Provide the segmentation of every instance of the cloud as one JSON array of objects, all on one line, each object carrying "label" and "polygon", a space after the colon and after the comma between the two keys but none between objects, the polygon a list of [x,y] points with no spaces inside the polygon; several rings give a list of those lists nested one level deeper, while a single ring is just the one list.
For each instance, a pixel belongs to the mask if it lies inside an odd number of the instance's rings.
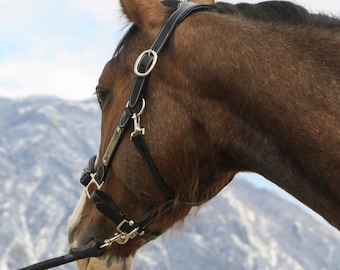
[{"label": "cloud", "polygon": [[117,43],[122,34],[120,30],[126,22],[121,17],[118,1],[102,0],[100,2],[87,0],[80,1],[52,0],[47,1],[37,0],[26,1],[22,0],[16,0],[12,1],[2,0],[0,12],[0,22],[1,26],[0,33],[0,96],[17,96],[35,94],[42,94],[55,95],[75,99],[90,97],[94,90],[98,78],[105,63],[111,58]]},{"label": "cloud", "polygon": [[80,99],[90,97],[94,90],[97,79],[99,75],[99,66],[97,71],[79,55],[73,54],[66,51],[59,51],[57,55],[51,59],[45,59],[41,58],[37,60],[34,54],[23,59],[14,58],[0,65],[0,94],[7,96],[13,96],[35,94],[54,95],[67,97],[73,99]]},{"label": "cloud", "polygon": [[326,14],[340,16],[340,2],[337,0],[329,0],[325,1],[313,0],[297,0],[292,2],[299,4],[303,6],[312,12],[317,13],[324,13]]},{"label": "cloud", "polygon": [[67,1],[67,4],[70,9],[77,14],[91,14],[97,21],[104,22],[104,23],[112,20],[112,18],[116,18],[116,14],[120,16],[121,10],[120,6],[119,1],[107,0],[101,0],[100,2],[91,0],[84,0],[82,1]]}]

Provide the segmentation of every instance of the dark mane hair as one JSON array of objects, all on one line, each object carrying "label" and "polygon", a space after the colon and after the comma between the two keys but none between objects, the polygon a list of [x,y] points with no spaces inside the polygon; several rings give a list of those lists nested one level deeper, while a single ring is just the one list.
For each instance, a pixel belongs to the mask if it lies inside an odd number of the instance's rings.
[{"label": "dark mane hair", "polygon": [[136,30],[137,30],[137,26],[134,24],[132,24],[129,29],[123,37],[118,44],[113,56],[114,57],[118,56],[121,53],[125,46],[133,35]]},{"label": "dark mane hair", "polygon": [[[314,14],[309,12],[303,7],[287,1],[267,1],[254,4],[242,3],[233,5],[228,3],[220,2],[211,5],[212,7],[212,12],[217,12],[223,14],[228,14],[250,20],[275,24],[279,24],[302,25],[340,31],[340,21],[338,18],[322,14]],[[132,25],[128,32],[120,42],[116,50],[114,55],[118,55],[135,31],[137,26]],[[179,0],[164,0],[161,2],[169,8],[169,16],[177,7]]]},{"label": "dark mane hair", "polygon": [[323,27],[329,29],[340,29],[340,19],[322,14],[314,14],[309,12],[303,7],[287,1],[269,1],[265,2],[262,2],[255,4],[242,3],[234,5],[220,2],[212,5],[218,13],[229,14],[257,21],[276,23],[282,23],[298,25],[308,25],[316,27]]}]

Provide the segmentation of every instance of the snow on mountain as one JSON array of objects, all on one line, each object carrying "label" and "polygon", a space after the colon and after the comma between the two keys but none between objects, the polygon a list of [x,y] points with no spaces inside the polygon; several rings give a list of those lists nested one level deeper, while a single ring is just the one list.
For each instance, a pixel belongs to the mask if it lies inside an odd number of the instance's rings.
[{"label": "snow on mountain", "polygon": [[[67,253],[67,219],[75,206],[82,188],[79,182],[79,174],[90,156],[97,152],[99,143],[100,123],[100,112],[95,101],[73,102],[50,97],[31,97],[16,100],[0,98],[0,184],[2,188],[0,198],[0,270],[12,270],[39,261]],[[175,269],[179,270],[202,269],[319,269],[340,269],[340,232],[306,212],[301,207],[287,199],[280,193],[254,186],[247,180],[247,176],[241,174],[215,198],[197,212],[193,211],[186,221],[183,229],[170,232],[143,247],[137,255],[134,269]],[[76,269],[75,263],[57,269]]]}]

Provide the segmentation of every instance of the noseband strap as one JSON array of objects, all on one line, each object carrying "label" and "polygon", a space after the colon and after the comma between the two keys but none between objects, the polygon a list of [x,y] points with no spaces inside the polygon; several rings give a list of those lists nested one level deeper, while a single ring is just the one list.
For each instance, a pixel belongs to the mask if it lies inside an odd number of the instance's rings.
[{"label": "noseband strap", "polygon": [[[140,117],[145,107],[144,95],[146,91],[151,72],[156,63],[158,55],[177,26],[191,13],[198,10],[206,10],[211,7],[207,5],[198,5],[188,2],[180,2],[176,11],[170,17],[164,26],[149,50],[143,52],[137,60],[135,66],[136,79],[128,102],[123,112],[119,122],[112,136],[97,170],[95,170],[95,165],[96,157],[91,158],[88,166],[83,172],[81,178],[81,182],[85,187],[88,196],[100,211],[117,225],[116,232],[113,238],[107,240],[104,246],[108,246],[115,242],[123,244],[138,235],[149,240],[158,236],[160,233],[151,232],[145,233],[145,228],[157,218],[164,213],[173,207],[174,203],[175,193],[164,180],[156,166],[150,154],[148,146],[144,137],[144,129],[140,127]],[[134,131],[131,134],[131,139],[136,147],[137,151],[144,157],[156,182],[160,188],[168,196],[168,201],[159,209],[154,208],[149,211],[140,218],[136,220],[128,220],[124,214],[119,209],[111,198],[100,189],[104,183],[114,155],[127,128],[133,120]]]}]

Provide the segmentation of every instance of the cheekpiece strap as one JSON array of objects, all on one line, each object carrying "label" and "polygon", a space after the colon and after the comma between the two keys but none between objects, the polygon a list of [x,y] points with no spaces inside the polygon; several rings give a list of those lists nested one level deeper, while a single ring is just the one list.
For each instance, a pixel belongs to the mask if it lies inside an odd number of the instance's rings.
[{"label": "cheekpiece strap", "polygon": [[[149,50],[144,51],[141,55],[137,60],[136,65],[138,72],[135,72],[137,76],[135,82],[130,98],[129,102],[129,106],[133,109],[144,96],[145,91],[147,87],[150,75],[150,71],[149,69],[156,60],[154,59],[160,52],[170,37],[172,33],[179,24],[190,14],[195,11],[200,10],[206,10],[212,8],[208,5],[198,5],[194,3],[190,2],[180,2],[177,9],[170,17],[167,21],[158,35],[156,39]],[[138,74],[147,74],[146,76]]]}]

